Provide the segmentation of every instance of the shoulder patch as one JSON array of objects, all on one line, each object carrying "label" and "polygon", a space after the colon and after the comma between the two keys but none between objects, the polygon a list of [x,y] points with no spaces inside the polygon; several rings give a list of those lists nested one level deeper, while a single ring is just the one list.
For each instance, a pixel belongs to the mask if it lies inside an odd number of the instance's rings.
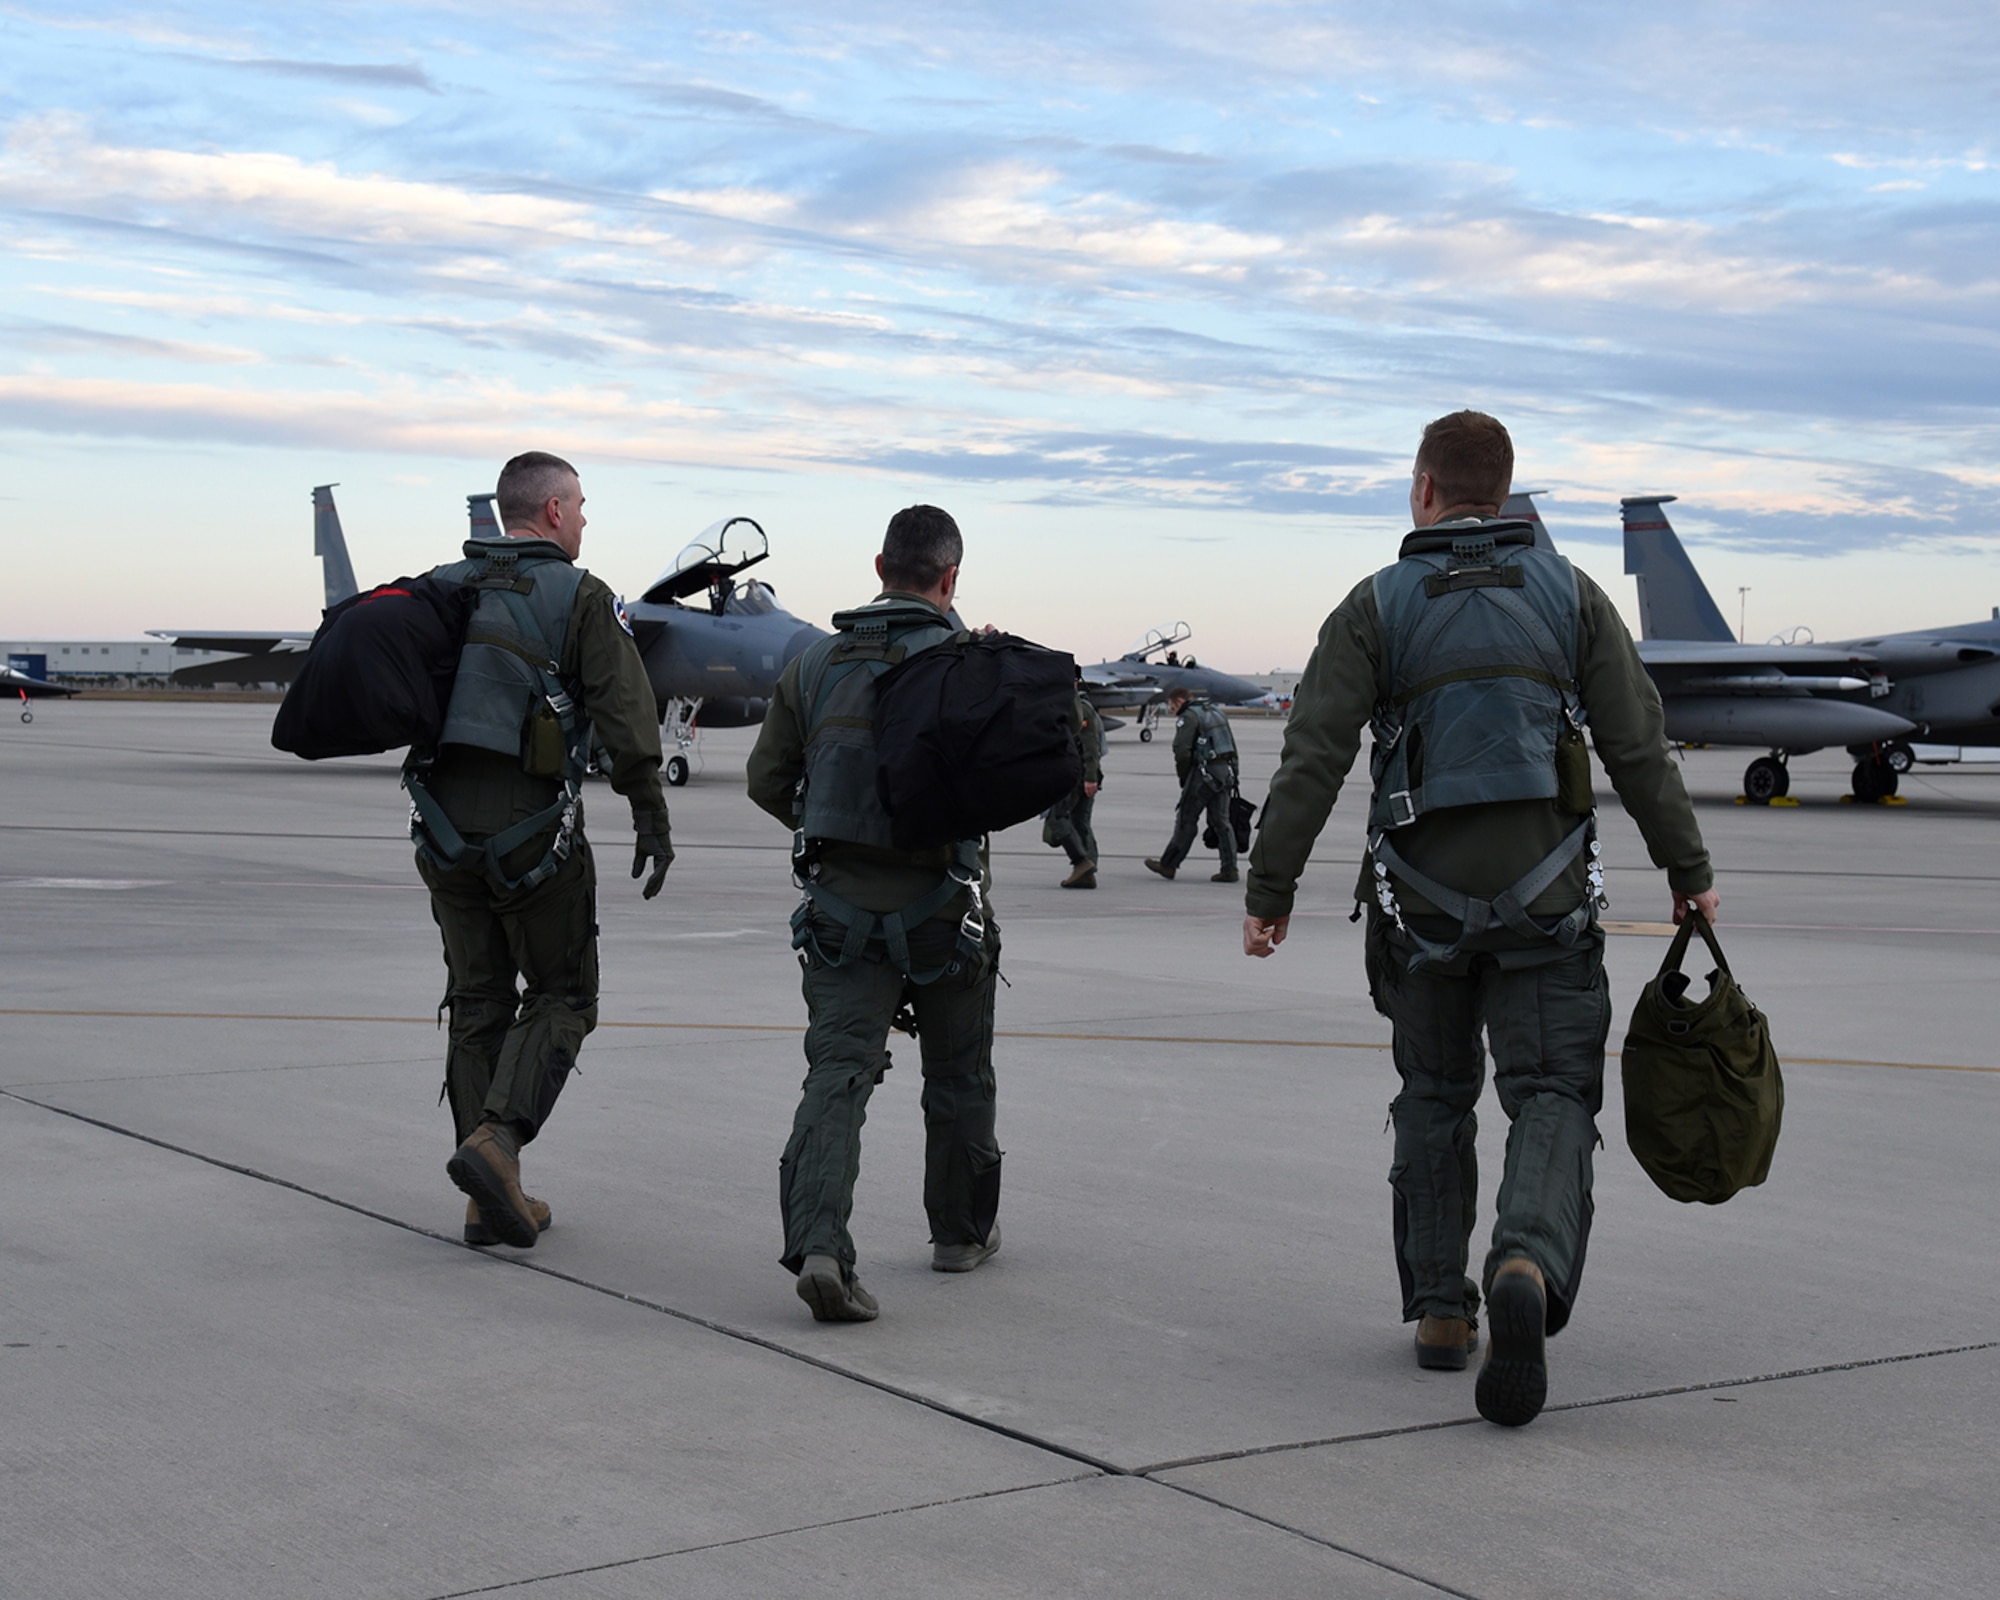
[{"label": "shoulder patch", "polygon": [[630,637],[633,633],[633,628],[622,595],[613,595],[614,612],[619,625]]}]

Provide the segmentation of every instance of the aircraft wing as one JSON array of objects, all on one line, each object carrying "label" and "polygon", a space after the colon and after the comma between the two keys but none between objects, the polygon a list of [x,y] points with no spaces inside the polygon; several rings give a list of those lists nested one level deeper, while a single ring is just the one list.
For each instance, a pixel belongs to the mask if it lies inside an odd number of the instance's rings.
[{"label": "aircraft wing", "polygon": [[1108,669],[1102,664],[1095,666],[1087,666],[1081,669],[1084,682],[1088,686],[1100,686],[1106,688],[1144,687],[1158,687],[1158,680],[1150,674]]},{"label": "aircraft wing", "polygon": [[214,631],[196,633],[173,630],[148,630],[151,636],[170,641],[178,649],[226,653],[219,658],[179,667],[169,675],[175,685],[212,687],[269,683],[289,683],[302,665],[313,634],[309,631],[293,633]]},{"label": "aircraft wing", "polygon": [[310,644],[314,630],[289,633],[216,631],[200,632],[172,630],[147,630],[149,636],[166,640],[181,649],[236,653],[247,655],[302,648]]},{"label": "aircraft wing", "polygon": [[1644,640],[1636,645],[1642,662],[1664,695],[1710,692],[1789,695],[1866,689],[1879,666],[1873,655],[1839,646],[1761,645],[1685,640]]},{"label": "aircraft wing", "polygon": [[1122,664],[1100,663],[1081,667],[1082,690],[1086,699],[1099,711],[1139,708],[1165,692],[1156,677],[1144,673],[1124,670]]},{"label": "aircraft wing", "polygon": [[6,666],[0,666],[0,691],[9,696],[23,696],[29,698],[49,696],[74,696],[78,690],[68,686],[53,683]]}]

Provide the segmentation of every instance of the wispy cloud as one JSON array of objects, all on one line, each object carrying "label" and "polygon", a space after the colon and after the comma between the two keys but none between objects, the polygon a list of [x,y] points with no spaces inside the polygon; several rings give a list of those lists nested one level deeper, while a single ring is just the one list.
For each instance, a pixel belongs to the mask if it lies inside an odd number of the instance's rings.
[{"label": "wispy cloud", "polygon": [[342,84],[417,89],[433,96],[442,92],[422,66],[395,64],[347,63],[308,60],[204,58],[231,69],[284,78],[318,79]]}]

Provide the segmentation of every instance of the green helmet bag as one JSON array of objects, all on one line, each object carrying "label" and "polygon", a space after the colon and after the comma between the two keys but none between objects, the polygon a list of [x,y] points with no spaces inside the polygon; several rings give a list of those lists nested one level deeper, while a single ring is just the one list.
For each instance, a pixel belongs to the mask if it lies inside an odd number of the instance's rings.
[{"label": "green helmet bag", "polygon": [[[1677,1201],[1721,1204],[1742,1188],[1761,1184],[1766,1179],[1780,1130],[1784,1101],[1782,1077],[1764,1016],[1735,983],[1714,932],[1700,912],[1689,909],[1655,977],[1640,995],[1623,1047],[1621,1059],[1627,1138],[1631,1151],[1659,1189]],[[1706,998],[1689,999],[1690,980],[1680,967],[1694,932],[1699,932],[1716,961]]]}]

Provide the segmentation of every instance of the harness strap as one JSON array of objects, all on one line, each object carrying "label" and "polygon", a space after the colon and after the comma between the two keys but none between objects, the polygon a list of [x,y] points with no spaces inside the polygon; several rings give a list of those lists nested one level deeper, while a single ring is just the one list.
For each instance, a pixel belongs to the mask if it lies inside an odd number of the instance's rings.
[{"label": "harness strap", "polygon": [[[961,841],[953,846],[953,861],[941,883],[917,899],[892,912],[875,913],[854,905],[819,884],[806,841],[794,844],[802,898],[792,917],[794,949],[808,949],[829,966],[839,967],[864,956],[871,941],[881,941],[889,961],[919,987],[960,971],[981,952],[986,934],[977,841]],[[913,971],[908,942],[909,931],[930,919],[963,891],[970,896],[969,908],[960,923],[953,955],[942,965],[924,973]],[[813,933],[810,914],[816,908],[844,929],[839,954],[829,957]]]},{"label": "harness strap", "polygon": [[[471,586],[495,594],[517,631],[489,624],[469,627],[465,643],[501,647],[535,668],[542,678],[542,698],[559,721],[564,745],[564,770],[558,795],[551,804],[476,845],[464,839],[412,767],[405,767],[402,783],[412,802],[410,834],[420,854],[445,871],[456,870],[473,855],[489,878],[503,890],[531,889],[551,877],[568,857],[579,818],[581,782],[589,757],[583,710],[562,680],[560,665],[530,601],[535,581],[514,571],[514,556],[488,556],[485,567],[464,580]],[[550,847],[531,870],[510,878],[502,867],[503,858],[553,826],[556,831]]]},{"label": "harness strap", "polygon": [[[404,773],[403,786],[412,799],[411,836],[419,852],[444,871],[454,871],[474,855],[482,868],[503,891],[532,888],[553,875],[568,856],[576,825],[580,793],[576,784],[566,781],[555,802],[475,846],[461,836],[442,807],[412,771]],[[533,868],[518,877],[508,877],[502,866],[503,858],[553,825],[558,829],[550,848]]]},{"label": "harness strap", "polygon": [[[1411,866],[1382,833],[1370,838],[1369,849],[1375,864],[1377,902],[1418,950],[1408,963],[1412,971],[1425,960],[1443,963],[1457,956],[1469,938],[1500,925],[1531,939],[1551,939],[1568,948],[1588,929],[1601,899],[1602,876],[1594,813],[1571,830],[1558,845],[1516,883],[1488,901],[1445,886]],[[1558,878],[1587,846],[1591,853],[1590,890],[1575,909],[1545,926],[1528,914],[1527,907]],[[1405,923],[1388,879],[1392,875],[1462,924],[1449,946],[1426,939]]]}]

